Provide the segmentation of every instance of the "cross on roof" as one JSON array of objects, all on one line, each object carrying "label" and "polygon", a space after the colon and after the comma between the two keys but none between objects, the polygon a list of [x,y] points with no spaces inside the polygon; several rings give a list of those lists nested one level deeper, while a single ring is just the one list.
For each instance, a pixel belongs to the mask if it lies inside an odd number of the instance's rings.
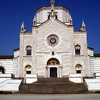
[{"label": "cross on roof", "polygon": [[51,6],[55,7],[54,6],[55,1],[53,0],[51,0]]}]

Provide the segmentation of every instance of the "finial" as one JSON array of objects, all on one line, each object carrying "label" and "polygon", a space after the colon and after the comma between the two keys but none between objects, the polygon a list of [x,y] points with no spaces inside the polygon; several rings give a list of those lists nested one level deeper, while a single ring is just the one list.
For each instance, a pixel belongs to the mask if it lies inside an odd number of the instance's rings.
[{"label": "finial", "polygon": [[86,31],[86,26],[84,22],[84,19],[82,22],[82,26],[81,30],[84,31]]},{"label": "finial", "polygon": [[51,0],[51,12],[50,14],[53,18],[54,16],[54,5],[55,1],[53,0]]},{"label": "finial", "polygon": [[36,25],[37,20],[36,16],[34,16],[33,23],[33,25]]},{"label": "finial", "polygon": [[85,27],[85,24],[83,19],[82,23],[82,27]]},{"label": "finial", "polygon": [[51,0],[51,5],[52,9],[54,9],[54,5],[55,1],[53,0]]},{"label": "finial", "polygon": [[24,25],[24,22],[22,22],[21,28],[21,32],[26,32]]},{"label": "finial", "polygon": [[73,24],[71,14],[69,14],[69,24],[73,25],[71,24]]},{"label": "finial", "polygon": [[24,29],[24,22],[22,22],[21,29]]},{"label": "finial", "polygon": [[35,15],[34,17],[34,21],[38,20],[37,19]]}]

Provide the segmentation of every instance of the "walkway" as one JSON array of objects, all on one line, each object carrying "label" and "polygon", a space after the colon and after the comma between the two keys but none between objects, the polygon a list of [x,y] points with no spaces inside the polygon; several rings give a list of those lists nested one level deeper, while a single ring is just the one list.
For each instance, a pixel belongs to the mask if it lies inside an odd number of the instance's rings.
[{"label": "walkway", "polygon": [[68,95],[70,94],[59,95],[55,94],[57,95],[53,94],[55,95],[38,95],[32,94],[34,95],[30,94],[21,94],[23,95],[19,94],[14,94],[10,95],[0,95],[0,100],[100,100],[100,94],[76,94]]}]

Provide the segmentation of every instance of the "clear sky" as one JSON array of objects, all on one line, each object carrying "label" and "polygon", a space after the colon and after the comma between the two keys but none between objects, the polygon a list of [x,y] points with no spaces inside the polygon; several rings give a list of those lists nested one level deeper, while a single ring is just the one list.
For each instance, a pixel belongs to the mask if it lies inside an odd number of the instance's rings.
[{"label": "clear sky", "polygon": [[[32,28],[33,20],[35,13],[35,11],[43,6],[50,6],[50,0],[0,0],[0,55],[11,55],[13,54],[13,50],[19,48],[19,38],[20,28],[22,21],[24,21],[26,30],[31,32]],[[55,0],[55,5],[58,6],[63,6],[69,9],[73,19],[74,27],[75,25],[75,30],[80,30],[82,21],[83,19],[86,25],[87,31],[88,47],[94,48],[94,52],[96,53],[100,53],[100,0]]]}]

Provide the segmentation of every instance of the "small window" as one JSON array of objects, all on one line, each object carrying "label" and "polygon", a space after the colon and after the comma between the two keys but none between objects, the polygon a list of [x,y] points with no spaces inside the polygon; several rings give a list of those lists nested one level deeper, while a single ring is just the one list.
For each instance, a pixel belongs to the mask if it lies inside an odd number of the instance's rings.
[{"label": "small window", "polygon": [[32,47],[31,46],[27,46],[26,49],[26,55],[31,55],[32,51]]},{"label": "small window", "polygon": [[31,50],[27,50],[27,55],[31,55]]},{"label": "small window", "polygon": [[80,55],[80,49],[81,49],[80,45],[76,45],[75,48],[75,53],[76,55]]},{"label": "small window", "polygon": [[54,50],[52,53],[53,57],[55,53],[54,54]]},{"label": "small window", "polygon": [[31,71],[26,71],[26,74],[31,74]]},{"label": "small window", "polygon": [[25,68],[26,72],[26,74],[31,74],[32,67],[29,65],[28,64]]},{"label": "small window", "polygon": [[81,74],[81,70],[76,70],[77,75],[78,74]]}]

